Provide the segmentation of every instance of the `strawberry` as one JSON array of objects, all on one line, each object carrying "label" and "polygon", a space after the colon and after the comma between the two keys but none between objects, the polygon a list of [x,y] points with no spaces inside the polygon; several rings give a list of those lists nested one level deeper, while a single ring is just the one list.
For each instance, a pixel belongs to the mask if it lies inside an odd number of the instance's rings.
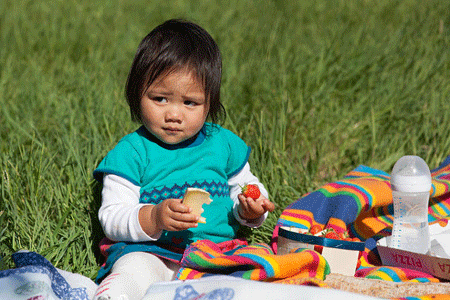
[{"label": "strawberry", "polygon": [[320,225],[316,224],[312,226],[309,231],[312,235],[314,235],[320,232],[321,230],[322,232],[322,229]]},{"label": "strawberry", "polygon": [[255,200],[259,198],[260,196],[260,191],[258,186],[254,184],[248,184],[243,187],[242,188],[242,193],[245,197],[249,197]]},{"label": "strawberry", "polygon": [[344,231],[339,234],[341,240],[347,240],[349,237],[349,235],[347,231]]},{"label": "strawberry", "polygon": [[325,234],[325,238],[340,240],[340,238],[338,234],[334,231],[330,231]]}]

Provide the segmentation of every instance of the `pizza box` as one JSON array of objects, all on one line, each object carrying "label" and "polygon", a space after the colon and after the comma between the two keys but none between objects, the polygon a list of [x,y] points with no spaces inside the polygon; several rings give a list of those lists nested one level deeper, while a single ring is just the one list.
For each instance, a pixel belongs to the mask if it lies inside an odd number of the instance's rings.
[{"label": "pizza box", "polygon": [[[442,279],[450,280],[450,257],[440,257],[433,254],[433,244],[436,244],[436,239],[431,238],[432,249],[426,254],[421,254],[403,250],[387,247],[390,243],[390,236],[378,240],[377,247],[383,265],[398,267],[420,271]],[[447,256],[444,253],[443,256]]]},{"label": "pizza box", "polygon": [[354,276],[359,257],[359,253],[365,249],[365,242],[354,242],[330,239],[313,235],[300,233],[300,229],[295,227],[287,227],[281,226],[279,229],[277,248],[277,255],[289,254],[293,249],[300,248],[306,248],[314,250],[314,246],[323,246],[322,255],[329,264],[331,272],[350,276]]}]

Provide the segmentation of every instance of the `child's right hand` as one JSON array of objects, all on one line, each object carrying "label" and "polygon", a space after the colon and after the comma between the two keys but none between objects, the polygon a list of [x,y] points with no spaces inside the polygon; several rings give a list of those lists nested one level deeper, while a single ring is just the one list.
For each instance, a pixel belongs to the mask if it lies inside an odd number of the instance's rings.
[{"label": "child's right hand", "polygon": [[199,226],[197,224],[199,217],[196,215],[191,213],[192,209],[181,203],[182,199],[167,199],[156,205],[149,205],[142,208],[139,215],[139,220],[144,231],[150,236],[162,230],[171,231],[180,231]]}]

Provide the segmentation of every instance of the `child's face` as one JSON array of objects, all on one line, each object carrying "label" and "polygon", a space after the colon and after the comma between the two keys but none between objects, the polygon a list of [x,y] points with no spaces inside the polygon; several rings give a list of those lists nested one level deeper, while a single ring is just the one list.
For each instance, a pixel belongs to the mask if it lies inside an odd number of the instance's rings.
[{"label": "child's face", "polygon": [[154,135],[162,141],[168,144],[177,144],[186,140],[196,135],[201,129],[208,115],[209,105],[205,98],[205,92],[201,84],[193,74],[193,73],[186,70],[179,70],[156,79],[150,86],[144,94],[141,100],[141,119],[145,127]]}]

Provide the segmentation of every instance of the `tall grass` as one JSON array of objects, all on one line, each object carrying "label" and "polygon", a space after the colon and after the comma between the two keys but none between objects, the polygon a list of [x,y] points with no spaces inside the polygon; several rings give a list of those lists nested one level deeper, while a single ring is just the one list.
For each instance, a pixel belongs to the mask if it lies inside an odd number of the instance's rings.
[{"label": "tall grass", "polygon": [[92,178],[92,172],[102,158],[122,136],[139,126],[131,122],[123,94],[124,83],[137,44],[148,31],[168,18],[181,17],[196,21],[211,33],[221,47],[224,66],[222,96],[228,115],[224,125],[240,135],[252,148],[251,165],[254,172],[267,187],[277,208],[262,228],[249,232],[251,241],[268,242],[277,219],[283,208],[304,194],[342,176],[360,163],[389,172],[394,162],[404,154],[415,154],[423,157],[433,169],[450,153],[450,2],[409,0],[401,1],[234,1],[120,1],[84,1],[0,0],[0,160],[1,170],[0,229],[0,254],[11,268],[9,254],[24,248],[41,253],[59,268],[94,277],[100,261],[97,244],[102,235],[96,216],[99,205],[99,187]]}]

